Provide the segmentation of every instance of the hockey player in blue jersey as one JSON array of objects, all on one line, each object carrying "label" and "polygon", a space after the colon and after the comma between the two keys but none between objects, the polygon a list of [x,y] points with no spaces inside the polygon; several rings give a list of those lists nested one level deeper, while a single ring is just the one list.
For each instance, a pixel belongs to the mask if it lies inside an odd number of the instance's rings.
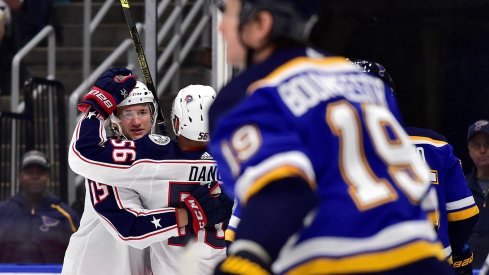
[{"label": "hockey player in blue jersey", "polygon": [[479,211],[471,192],[466,182],[461,165],[460,160],[454,155],[453,148],[443,136],[431,130],[413,127],[405,127],[407,132],[421,158],[427,163],[430,168],[431,175],[430,180],[434,186],[437,194],[438,203],[438,207],[434,221],[437,229],[438,235],[444,247],[444,251],[457,274],[463,275],[472,274],[472,266],[473,256],[467,242],[474,226],[478,219],[478,215]]},{"label": "hockey player in blue jersey", "polygon": [[389,110],[394,107],[385,99],[386,88],[382,81],[363,72],[344,58],[305,47],[308,34],[314,23],[317,1],[281,0],[226,0],[224,6],[224,13],[219,27],[227,44],[227,62],[244,70],[221,89],[209,112],[211,141],[210,150],[217,161],[226,190],[233,190],[242,210],[234,242],[229,249],[229,257],[215,269],[215,274],[388,274],[449,274],[453,271],[444,260],[442,247],[431,224],[420,205],[430,185],[428,168],[416,154],[404,130]]},{"label": "hockey player in blue jersey", "polygon": [[[215,162],[205,149],[208,137],[206,112],[216,93],[210,86],[192,85],[180,91],[175,99],[172,110],[172,122],[178,142],[170,141],[168,137],[150,134],[155,122],[156,108],[153,96],[143,83],[138,82],[134,89],[126,82],[132,80],[131,71],[124,69],[111,69],[102,75],[81,104],[86,113],[77,126],[70,148],[70,167],[77,173],[86,177],[87,193],[86,207],[81,228],[71,240],[63,268],[63,274],[145,274],[141,267],[144,262],[139,249],[151,246],[151,264],[152,274],[177,274],[181,268],[194,267],[197,274],[209,273],[217,262],[225,256],[223,231],[232,207],[232,201],[224,195],[211,195],[212,189],[199,183],[219,180]],[[181,260],[185,244],[193,238],[197,239],[193,262],[182,267]],[[121,138],[107,139],[103,127],[105,122],[112,123]],[[111,121],[104,120],[114,111]],[[102,260],[103,264],[92,264]]]},{"label": "hockey player in blue jersey", "polygon": [[[430,166],[430,180],[436,191],[438,202],[436,214],[433,221],[437,229],[438,235],[444,247],[445,255],[452,264],[456,273],[461,275],[472,274],[472,268],[471,264],[473,257],[467,242],[474,226],[477,221],[479,211],[464,176],[460,161],[454,154],[453,148],[447,141],[445,137],[431,130],[414,127],[404,127],[414,145],[419,155]],[[392,95],[392,100],[395,101],[394,90],[394,82],[384,66],[375,62],[371,62],[366,60],[352,60],[352,62],[358,65],[366,72],[383,80],[385,85],[391,87],[392,92],[386,95]]]}]

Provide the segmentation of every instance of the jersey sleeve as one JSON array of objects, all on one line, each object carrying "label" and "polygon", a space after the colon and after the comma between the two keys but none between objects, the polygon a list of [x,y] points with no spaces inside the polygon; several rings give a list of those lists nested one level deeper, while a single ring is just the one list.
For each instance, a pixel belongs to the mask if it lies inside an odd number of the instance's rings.
[{"label": "jersey sleeve", "polygon": [[[241,250],[250,249],[249,245],[263,248],[268,256],[274,259],[289,237],[301,228],[305,216],[315,206],[314,193],[316,189],[315,175],[311,161],[306,153],[299,136],[295,132],[288,130],[293,126],[283,115],[278,98],[273,95],[273,91],[261,90],[260,94],[246,101],[254,103],[243,107],[238,111],[247,113],[247,124],[236,121],[229,124],[226,128],[230,135],[218,150],[222,150],[224,157],[227,153],[226,165],[219,167],[224,180],[225,187],[233,188],[240,207],[235,210],[226,234],[226,241],[236,240],[230,247],[231,253]],[[279,223],[285,214],[287,218],[288,223]],[[296,190],[306,194],[294,196]],[[263,225],[259,231],[257,225]],[[229,177],[235,180],[226,181]],[[234,186],[230,186],[230,182],[234,182]],[[230,159],[230,155],[236,156]]]},{"label": "jersey sleeve", "polygon": [[177,222],[178,218],[176,209],[172,207],[160,208],[149,210],[143,207],[138,193],[130,189],[113,187],[88,180],[90,189],[89,192],[91,201],[93,206],[104,226],[116,239],[136,248],[142,249],[149,246],[154,243],[166,240],[171,237],[179,236],[179,232]]},{"label": "jersey sleeve", "polygon": [[241,208],[238,203],[239,202],[235,201],[235,206],[227,228],[225,232],[225,238],[226,242],[230,243],[234,242],[235,238],[236,231],[238,227],[240,221],[241,213]]},{"label": "jersey sleeve", "polygon": [[471,192],[468,186],[459,160],[453,153],[453,149],[451,145],[447,145],[447,158],[448,158],[446,171],[448,171],[445,179],[446,187],[446,209],[448,216],[448,222],[451,222],[463,220],[470,218],[478,214],[479,212]]},{"label": "jersey sleeve", "polygon": [[70,167],[75,173],[98,182],[109,184],[113,186],[130,188],[134,183],[134,179],[137,178],[139,182],[149,182],[153,179],[155,174],[160,174],[161,162],[157,162],[163,159],[167,156],[166,151],[168,150],[166,145],[159,145],[154,142],[147,136],[135,141],[129,140],[123,140],[107,139],[103,121],[96,116],[93,112],[87,112],[79,122],[73,134],[69,149],[69,154],[68,158]]},{"label": "jersey sleeve", "polygon": [[311,188],[315,188],[315,174],[310,160],[307,155],[298,135],[288,129],[294,126],[281,115],[282,111],[276,102],[279,98],[267,94],[268,91],[262,91],[259,96],[251,95],[255,98],[246,101],[254,103],[242,107],[239,111],[248,113],[246,125],[237,121],[231,123],[227,129],[229,136],[220,148],[210,148],[216,150],[221,150],[225,159],[219,163],[227,163],[219,168],[224,179],[233,179],[234,186],[227,186],[234,189],[235,195],[243,206],[250,198],[270,183],[286,177],[298,177],[309,183]]}]

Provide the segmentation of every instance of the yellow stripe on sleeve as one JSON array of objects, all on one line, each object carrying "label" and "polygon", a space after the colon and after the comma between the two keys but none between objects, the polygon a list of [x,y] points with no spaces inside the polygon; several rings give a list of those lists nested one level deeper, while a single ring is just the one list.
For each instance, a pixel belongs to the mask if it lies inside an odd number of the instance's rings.
[{"label": "yellow stripe on sleeve", "polygon": [[60,206],[56,204],[51,204],[51,207],[55,209],[61,213],[62,215],[66,217],[70,224],[70,225],[72,232],[74,232],[78,229],[77,228],[73,222],[71,215],[67,212]]},{"label": "yellow stripe on sleeve", "polygon": [[361,273],[387,271],[391,269],[397,268],[426,258],[435,257],[441,261],[446,260],[440,243],[431,243],[426,241],[420,240],[395,249],[373,253],[364,254],[337,259],[325,258],[314,259],[299,266],[286,273],[288,275],[317,274],[342,274]]},{"label": "yellow stripe on sleeve", "polygon": [[431,138],[420,136],[409,136],[410,140],[415,141],[429,142],[430,143],[442,146],[447,144],[447,142],[433,139]]},{"label": "yellow stripe on sleeve", "polygon": [[473,207],[459,211],[458,212],[448,213],[448,220],[449,222],[458,221],[462,220],[467,219],[476,215],[479,213],[479,210],[477,206],[475,204]]},{"label": "yellow stripe on sleeve", "polygon": [[227,229],[225,232],[225,240],[227,241],[234,242],[235,238],[235,232],[233,230]]},{"label": "yellow stripe on sleeve", "polygon": [[248,88],[246,93],[251,94],[260,87],[266,85],[266,83],[272,81],[276,78],[280,78],[283,73],[290,72],[291,68],[305,64],[319,65],[323,66],[346,63],[350,63],[343,57],[328,57],[317,59],[318,58],[302,57],[297,57],[284,64],[272,72],[264,78],[254,82]]},{"label": "yellow stripe on sleeve", "polygon": [[245,205],[248,200],[254,195],[264,188],[270,183],[277,180],[289,177],[301,177],[305,179],[309,184],[312,189],[316,189],[316,185],[315,182],[311,181],[303,171],[298,168],[294,166],[282,166],[270,171],[259,178],[253,183],[251,185],[246,192],[241,200],[241,202]]}]

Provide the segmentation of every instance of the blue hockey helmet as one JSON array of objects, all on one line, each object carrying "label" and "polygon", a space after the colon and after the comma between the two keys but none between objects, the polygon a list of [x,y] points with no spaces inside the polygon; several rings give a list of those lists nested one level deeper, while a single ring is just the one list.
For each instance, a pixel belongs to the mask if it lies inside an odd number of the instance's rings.
[{"label": "blue hockey helmet", "polygon": [[299,43],[304,44],[308,39],[311,31],[317,20],[317,14],[319,10],[319,0],[241,0],[240,25],[241,27],[250,20],[258,11],[267,11],[271,13],[274,19],[274,23],[270,39],[275,40],[279,38],[284,38]]},{"label": "blue hockey helmet", "polygon": [[393,90],[394,90],[394,82],[390,75],[387,71],[384,66],[378,63],[366,60],[358,59],[349,59],[351,62],[357,65],[365,72],[375,77],[379,78],[387,85]]}]

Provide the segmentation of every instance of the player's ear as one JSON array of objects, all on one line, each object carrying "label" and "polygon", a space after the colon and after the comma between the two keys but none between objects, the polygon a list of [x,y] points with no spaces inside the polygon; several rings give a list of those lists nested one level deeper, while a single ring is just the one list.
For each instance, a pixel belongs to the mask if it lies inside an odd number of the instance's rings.
[{"label": "player's ear", "polygon": [[178,134],[180,131],[179,123],[179,119],[176,115],[173,120],[174,130],[176,135],[178,135]]},{"label": "player's ear", "polygon": [[268,11],[264,10],[257,13],[252,20],[243,27],[243,38],[245,41],[245,43],[253,48],[257,49],[261,48],[267,44],[270,36],[272,32],[274,19],[272,14]]}]

